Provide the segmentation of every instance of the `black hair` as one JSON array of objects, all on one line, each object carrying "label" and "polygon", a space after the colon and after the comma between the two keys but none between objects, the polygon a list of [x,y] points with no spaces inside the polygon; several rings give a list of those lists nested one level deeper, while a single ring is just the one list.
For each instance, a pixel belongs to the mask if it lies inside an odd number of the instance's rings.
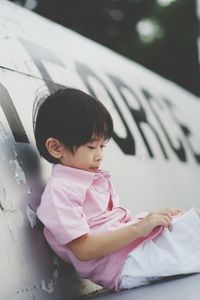
[{"label": "black hair", "polygon": [[57,161],[48,151],[45,144],[47,139],[51,137],[59,140],[68,149],[72,152],[78,147],[87,143],[94,137],[103,137],[108,140],[112,137],[113,131],[113,123],[111,115],[102,103],[97,99],[89,95],[82,91],[72,88],[67,88],[58,90],[51,94],[41,101],[41,104],[38,109],[34,126],[34,128],[36,143],[39,153],[48,161],[52,163],[57,163]]}]

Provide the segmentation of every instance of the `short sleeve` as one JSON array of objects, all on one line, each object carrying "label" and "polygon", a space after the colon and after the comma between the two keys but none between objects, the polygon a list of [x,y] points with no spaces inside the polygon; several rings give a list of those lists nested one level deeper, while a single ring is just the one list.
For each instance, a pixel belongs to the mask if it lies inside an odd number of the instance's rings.
[{"label": "short sleeve", "polygon": [[73,196],[73,193],[69,195],[63,190],[54,187],[50,187],[47,191],[45,191],[42,197],[41,203],[37,211],[37,215],[46,228],[51,231],[51,232],[55,238],[60,244],[64,245],[77,238],[88,233],[90,231],[85,214],[84,214],[81,202],[77,199],[75,193]]}]

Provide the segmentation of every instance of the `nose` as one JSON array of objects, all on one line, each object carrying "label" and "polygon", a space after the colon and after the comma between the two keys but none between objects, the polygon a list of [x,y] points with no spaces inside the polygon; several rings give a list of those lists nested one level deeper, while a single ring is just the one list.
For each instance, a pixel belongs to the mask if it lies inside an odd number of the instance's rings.
[{"label": "nose", "polygon": [[95,161],[99,162],[102,161],[103,157],[103,150],[104,149],[100,148],[96,150],[95,157]]}]

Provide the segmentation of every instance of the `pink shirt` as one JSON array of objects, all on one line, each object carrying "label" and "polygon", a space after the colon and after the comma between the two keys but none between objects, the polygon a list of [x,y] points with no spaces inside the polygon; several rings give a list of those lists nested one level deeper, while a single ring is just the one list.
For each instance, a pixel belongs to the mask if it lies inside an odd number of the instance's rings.
[{"label": "pink shirt", "polygon": [[[107,256],[87,261],[79,261],[74,255],[67,245],[71,241],[81,236],[89,233],[94,234],[112,231],[137,222],[147,214],[145,213],[133,217],[130,211],[123,207],[119,206],[118,197],[113,189],[109,172],[100,170],[95,173],[68,167],[58,164],[53,166],[52,174],[48,181],[44,192],[42,196],[41,203],[37,211],[38,217],[44,225],[44,234],[46,239],[51,247],[59,257],[73,265],[81,277],[89,279],[98,284],[110,289],[118,289],[118,284],[120,272],[127,257],[128,253],[141,243],[145,239],[140,238],[123,248]],[[145,240],[155,238],[162,230],[158,226]]]}]

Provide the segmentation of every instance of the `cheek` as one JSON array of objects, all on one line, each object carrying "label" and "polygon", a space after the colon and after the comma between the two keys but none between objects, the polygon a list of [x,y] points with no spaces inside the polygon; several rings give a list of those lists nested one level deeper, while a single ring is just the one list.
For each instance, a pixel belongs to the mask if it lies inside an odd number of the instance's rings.
[{"label": "cheek", "polygon": [[91,153],[86,156],[86,160],[89,161],[93,160],[93,154]]},{"label": "cheek", "polygon": [[91,153],[81,153],[79,156],[79,163],[82,165],[86,165],[92,161],[93,159],[93,154]]},{"label": "cheek", "polygon": [[94,154],[93,153],[89,153],[85,158],[85,160],[88,164],[89,163],[93,162],[94,158]]}]

